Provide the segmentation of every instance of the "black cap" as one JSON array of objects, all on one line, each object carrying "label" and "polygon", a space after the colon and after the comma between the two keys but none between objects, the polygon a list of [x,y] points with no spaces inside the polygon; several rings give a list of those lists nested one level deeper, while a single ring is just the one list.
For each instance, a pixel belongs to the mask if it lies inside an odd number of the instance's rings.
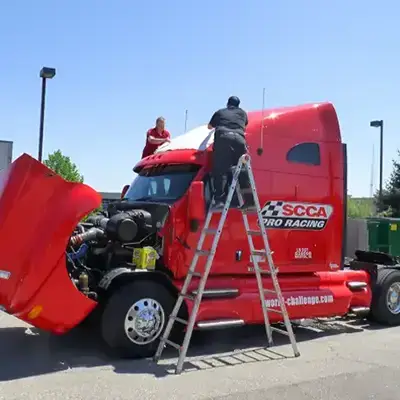
[{"label": "black cap", "polygon": [[240,103],[240,99],[236,96],[233,96],[229,97],[227,104],[229,106],[238,107]]}]

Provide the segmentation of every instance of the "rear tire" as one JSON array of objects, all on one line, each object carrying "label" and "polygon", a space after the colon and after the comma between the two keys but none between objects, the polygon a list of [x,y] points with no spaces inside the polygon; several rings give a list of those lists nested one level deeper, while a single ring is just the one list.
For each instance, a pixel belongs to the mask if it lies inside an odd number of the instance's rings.
[{"label": "rear tire", "polygon": [[[154,355],[167,322],[175,304],[176,299],[163,285],[150,281],[138,281],[128,284],[122,287],[112,295],[105,306],[101,322],[101,330],[103,339],[114,354],[121,358],[146,358]],[[181,326],[176,323],[174,326],[175,333]]]},{"label": "rear tire", "polygon": [[396,269],[385,268],[383,269],[378,269],[377,276],[377,280],[373,292],[370,314],[369,315],[369,319],[378,323],[391,326],[400,325],[400,271]]}]

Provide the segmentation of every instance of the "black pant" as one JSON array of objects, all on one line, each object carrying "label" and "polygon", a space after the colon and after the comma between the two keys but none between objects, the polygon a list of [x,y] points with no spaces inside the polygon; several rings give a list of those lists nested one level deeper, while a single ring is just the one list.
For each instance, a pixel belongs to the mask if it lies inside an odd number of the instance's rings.
[{"label": "black pant", "polygon": [[[243,136],[237,133],[229,132],[218,132],[218,129],[215,133],[213,148],[213,165],[212,172],[214,188],[214,196],[216,202],[225,201],[233,175],[234,170],[241,156],[247,152],[246,140]],[[241,174],[239,182],[241,187],[248,187],[248,181],[247,177]]]}]

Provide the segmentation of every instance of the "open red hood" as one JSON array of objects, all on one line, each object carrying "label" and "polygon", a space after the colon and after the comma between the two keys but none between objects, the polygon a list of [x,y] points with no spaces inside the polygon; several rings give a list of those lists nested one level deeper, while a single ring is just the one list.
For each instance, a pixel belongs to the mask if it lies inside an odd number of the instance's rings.
[{"label": "open red hood", "polygon": [[[41,289],[55,269],[61,265],[65,265],[65,251],[69,237],[77,224],[86,214],[101,205],[101,196],[93,189],[83,184],[67,182],[44,165],[28,155],[24,153],[5,170],[0,178],[0,303],[9,313],[16,314],[23,312],[32,299]],[[60,284],[59,291],[64,283]]]}]

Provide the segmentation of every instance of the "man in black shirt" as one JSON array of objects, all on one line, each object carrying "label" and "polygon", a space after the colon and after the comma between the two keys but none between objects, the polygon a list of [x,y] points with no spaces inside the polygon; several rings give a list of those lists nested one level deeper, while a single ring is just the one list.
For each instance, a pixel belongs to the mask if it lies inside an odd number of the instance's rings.
[{"label": "man in black shirt", "polygon": [[240,157],[247,152],[247,148],[245,136],[245,129],[248,123],[248,118],[246,112],[239,107],[240,102],[239,98],[235,96],[231,96],[228,100],[227,107],[219,110],[214,113],[208,125],[208,129],[215,129],[213,149],[213,163],[212,174],[213,178],[215,207],[218,208],[223,207],[229,188],[228,182],[232,177],[232,168],[236,166]]}]

